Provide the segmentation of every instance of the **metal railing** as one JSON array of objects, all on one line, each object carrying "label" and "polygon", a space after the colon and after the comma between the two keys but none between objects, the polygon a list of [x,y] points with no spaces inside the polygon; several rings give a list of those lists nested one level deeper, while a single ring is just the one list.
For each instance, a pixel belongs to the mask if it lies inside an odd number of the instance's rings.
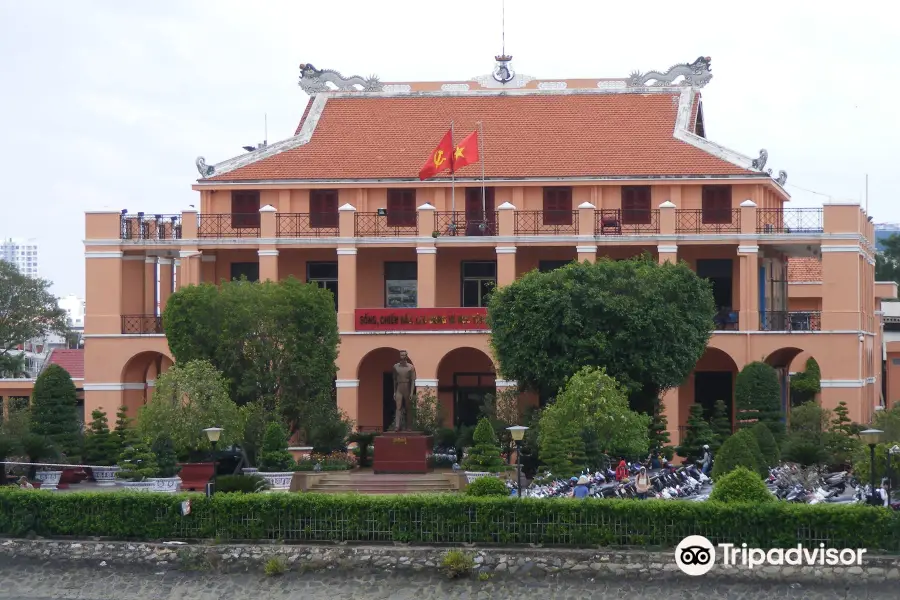
[{"label": "metal railing", "polygon": [[760,313],[760,330],[767,331],[802,332],[817,331],[821,331],[821,311],[769,311]]},{"label": "metal railing", "polygon": [[157,214],[149,216],[141,212],[135,215],[122,214],[120,218],[120,236],[122,240],[148,240],[148,241],[181,239],[182,231],[182,215],[169,215]]},{"label": "metal railing", "polygon": [[757,233],[772,234],[811,234],[822,233],[824,229],[823,208],[794,208],[792,209],[757,209]]},{"label": "metal railing", "polygon": [[355,237],[387,237],[416,236],[418,232],[418,213],[414,211],[403,212],[395,211],[393,213],[355,212]]},{"label": "metal railing", "polygon": [[515,211],[514,235],[564,234],[577,234],[579,229],[578,219],[579,215],[578,211],[540,210]]},{"label": "metal railing", "polygon": [[712,234],[731,233],[739,233],[741,229],[741,209],[731,209],[727,211],[705,211],[701,209],[676,209],[676,233]]},{"label": "metal railing", "polygon": [[260,236],[260,216],[258,212],[254,213],[215,214],[198,214],[198,238],[251,238]]},{"label": "metal railing", "polygon": [[121,320],[121,334],[141,335],[160,334],[164,333],[163,328],[162,317],[155,315],[122,315]]},{"label": "metal railing", "polygon": [[276,214],[276,237],[337,237],[339,233],[339,212],[330,212],[328,213],[290,213]]},{"label": "metal railing", "polygon": [[725,313],[717,314],[714,319],[714,328],[718,331],[734,331],[739,330],[739,311],[732,311]]},{"label": "metal railing", "polygon": [[436,215],[436,230],[440,236],[492,236],[497,235],[497,226],[498,216],[497,212],[489,213],[487,219],[479,216],[471,217],[464,211],[444,212],[438,211]]},{"label": "metal railing", "polygon": [[616,209],[601,209],[595,211],[595,235],[628,235],[655,234],[660,233],[659,210],[655,209],[644,211],[639,211]]}]

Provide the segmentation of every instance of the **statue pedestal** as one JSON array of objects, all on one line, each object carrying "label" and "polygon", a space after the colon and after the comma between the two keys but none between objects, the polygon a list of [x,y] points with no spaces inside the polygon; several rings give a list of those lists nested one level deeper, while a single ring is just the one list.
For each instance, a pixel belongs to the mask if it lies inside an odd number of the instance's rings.
[{"label": "statue pedestal", "polygon": [[424,474],[432,471],[429,462],[433,453],[433,437],[425,435],[421,432],[405,431],[385,432],[374,439],[373,469],[375,474]]}]

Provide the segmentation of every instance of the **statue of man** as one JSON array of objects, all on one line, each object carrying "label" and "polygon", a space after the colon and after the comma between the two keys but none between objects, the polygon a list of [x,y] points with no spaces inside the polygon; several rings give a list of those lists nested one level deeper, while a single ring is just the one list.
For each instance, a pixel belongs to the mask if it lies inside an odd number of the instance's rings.
[{"label": "statue of man", "polygon": [[414,391],[416,376],[415,368],[408,359],[408,353],[404,350],[400,350],[400,361],[393,366],[393,382],[394,398],[396,409],[393,429],[396,431],[402,431],[407,425],[407,418],[409,405]]}]

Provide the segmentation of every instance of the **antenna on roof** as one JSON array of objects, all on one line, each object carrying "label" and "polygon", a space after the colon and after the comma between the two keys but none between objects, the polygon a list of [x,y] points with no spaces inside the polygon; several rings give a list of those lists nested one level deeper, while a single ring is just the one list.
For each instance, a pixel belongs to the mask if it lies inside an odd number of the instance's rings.
[{"label": "antenna on roof", "polygon": [[505,50],[505,0],[501,0],[502,2],[502,55],[504,56],[506,55]]}]

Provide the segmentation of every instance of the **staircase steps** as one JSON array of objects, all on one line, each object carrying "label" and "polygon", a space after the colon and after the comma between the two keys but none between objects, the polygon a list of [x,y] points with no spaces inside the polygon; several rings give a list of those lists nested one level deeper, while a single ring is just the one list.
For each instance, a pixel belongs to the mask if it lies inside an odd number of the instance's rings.
[{"label": "staircase steps", "polygon": [[376,475],[369,473],[337,473],[326,475],[309,489],[310,492],[325,493],[344,493],[353,492],[367,494],[397,494],[418,493],[451,492],[450,482],[443,475],[437,474],[411,475]]}]

